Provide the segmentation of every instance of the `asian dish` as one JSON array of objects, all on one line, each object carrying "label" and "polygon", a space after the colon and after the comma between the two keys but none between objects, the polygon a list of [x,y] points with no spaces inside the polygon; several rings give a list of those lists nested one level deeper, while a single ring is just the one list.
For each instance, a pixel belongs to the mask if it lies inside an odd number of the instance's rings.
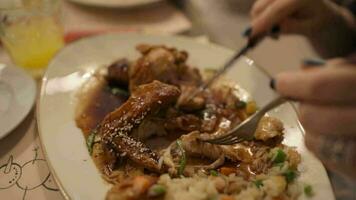
[{"label": "asian dish", "polygon": [[107,67],[101,69],[85,84],[78,95],[79,99],[76,114],[76,122],[86,138],[88,150],[103,178],[113,186],[106,194],[106,200],[189,200],[226,200],[249,199],[270,199],[277,200],[297,199],[301,193],[300,185],[297,180],[299,173],[298,166],[302,158],[295,148],[282,144],[284,131],[283,124],[279,119],[267,116],[261,119],[253,139],[232,145],[216,145],[203,142],[204,138],[217,136],[225,133],[254,113],[257,108],[255,101],[241,97],[243,90],[234,83],[222,80],[194,97],[189,96],[211,75],[211,70],[201,71],[187,64],[188,52],[161,45],[140,44],[137,48],[141,55],[137,60],[121,59]]}]

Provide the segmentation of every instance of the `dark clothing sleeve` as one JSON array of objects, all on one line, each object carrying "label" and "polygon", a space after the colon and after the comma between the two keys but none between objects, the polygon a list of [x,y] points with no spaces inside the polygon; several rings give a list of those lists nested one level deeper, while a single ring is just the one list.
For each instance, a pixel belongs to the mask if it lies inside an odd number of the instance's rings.
[{"label": "dark clothing sleeve", "polygon": [[345,6],[347,8],[356,16],[356,0],[335,0],[333,1],[340,5]]},{"label": "dark clothing sleeve", "polygon": [[355,17],[356,15],[356,1],[354,1],[349,4],[347,6],[351,12],[352,12]]}]

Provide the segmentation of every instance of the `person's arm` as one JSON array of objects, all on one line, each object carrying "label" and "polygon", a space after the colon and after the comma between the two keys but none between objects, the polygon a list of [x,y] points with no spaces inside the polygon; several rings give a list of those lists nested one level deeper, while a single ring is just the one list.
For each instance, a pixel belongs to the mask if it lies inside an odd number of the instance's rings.
[{"label": "person's arm", "polygon": [[258,0],[254,5],[251,11],[252,21],[252,29],[251,38],[268,31],[275,25],[279,25],[282,33],[291,34],[301,34],[305,36],[309,39],[316,50],[322,57],[334,57],[348,54],[355,51],[356,43],[356,29],[355,20],[352,14],[346,9],[329,0]]}]

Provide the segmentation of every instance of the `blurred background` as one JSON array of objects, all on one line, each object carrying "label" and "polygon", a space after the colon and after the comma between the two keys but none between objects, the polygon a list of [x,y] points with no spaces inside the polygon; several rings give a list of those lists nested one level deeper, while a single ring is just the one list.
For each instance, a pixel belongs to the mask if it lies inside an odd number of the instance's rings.
[{"label": "blurred background", "polygon": [[[247,41],[240,35],[249,23],[249,11],[254,1],[247,0],[122,0],[1,0],[0,5],[1,29],[9,35],[1,37],[8,53],[2,48],[0,52],[0,62],[10,62],[10,56],[17,65],[22,66],[32,73],[34,77],[39,77],[48,62],[55,52],[69,42],[85,36],[110,32],[145,32],[159,34],[177,34],[200,38],[207,42],[213,42],[234,49],[241,47]],[[282,70],[289,70],[297,68],[301,59],[308,57],[315,56],[313,51],[305,40],[298,36],[285,36],[276,41],[271,39],[266,40],[249,54],[258,64],[272,74],[276,73]],[[33,15],[34,11],[36,16],[29,22],[28,15]],[[38,15],[42,15],[45,20],[39,19]],[[24,61],[30,57],[31,63]],[[37,33],[38,40],[34,39]],[[63,36],[64,42],[59,38]]]},{"label": "blurred background", "polygon": [[[139,32],[155,34],[174,34],[192,37],[201,42],[213,42],[234,50],[242,47],[246,41],[241,34],[249,24],[249,11],[254,1],[250,0],[0,0],[0,70],[2,64],[14,64],[24,69],[40,82],[47,65],[56,53],[66,45],[83,37],[113,32],[117,33],[124,32]],[[285,70],[294,70],[298,69],[301,59],[317,56],[305,39],[299,36],[290,35],[281,37],[278,41],[267,38],[248,55],[259,65],[272,75]],[[35,128],[22,125],[15,132],[32,132],[26,143],[31,144],[37,139],[36,132]],[[3,141],[0,146],[0,152],[3,156],[12,149],[16,149],[8,144],[21,145],[15,142]],[[339,181],[337,187],[338,194],[342,196],[346,185]],[[34,121],[33,112],[24,122],[28,124]],[[6,140],[16,139],[17,135],[12,138]]]}]

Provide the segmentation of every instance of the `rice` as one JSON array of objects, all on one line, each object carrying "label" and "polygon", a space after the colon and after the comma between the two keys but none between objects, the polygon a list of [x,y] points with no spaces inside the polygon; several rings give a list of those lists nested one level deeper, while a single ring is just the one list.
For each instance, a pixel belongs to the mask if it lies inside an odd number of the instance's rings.
[{"label": "rice", "polygon": [[165,197],[163,198],[166,200],[181,200],[185,199],[198,200],[206,200],[210,198],[218,195],[218,192],[213,182],[208,179],[197,176],[185,178],[179,178],[171,179],[169,175],[165,174],[160,177],[158,183],[163,185],[167,188]]},{"label": "rice", "polygon": [[[197,174],[191,177],[172,178],[167,174],[161,175],[158,181],[158,184],[165,186],[166,190],[165,196],[162,198],[165,200],[183,200],[187,199],[192,200],[215,200],[226,199],[239,200],[243,199],[246,200],[279,199],[292,200],[298,198],[301,193],[301,185],[296,181],[288,183],[286,178],[281,174],[285,173],[289,166],[287,162],[282,167],[278,166],[270,168],[267,174],[262,174],[258,175],[252,180],[246,180],[233,174],[227,176],[220,174],[217,176],[209,176],[201,174]],[[261,184],[259,187],[253,180],[261,180]]]},{"label": "rice", "polygon": [[[263,181],[263,185],[260,189],[252,183],[244,180],[240,177],[233,175],[221,177],[215,177],[209,176],[208,178],[196,175],[192,177],[182,178],[172,178],[167,174],[160,176],[158,183],[166,187],[166,193],[163,200],[181,200],[185,199],[194,200],[204,200],[219,199],[224,196],[228,195],[232,199],[256,200],[265,199],[271,199],[275,197],[284,196],[285,191],[287,186],[286,180],[281,176],[267,176],[267,179]],[[220,179],[224,179],[226,186],[224,191],[218,191],[218,184]]]}]

